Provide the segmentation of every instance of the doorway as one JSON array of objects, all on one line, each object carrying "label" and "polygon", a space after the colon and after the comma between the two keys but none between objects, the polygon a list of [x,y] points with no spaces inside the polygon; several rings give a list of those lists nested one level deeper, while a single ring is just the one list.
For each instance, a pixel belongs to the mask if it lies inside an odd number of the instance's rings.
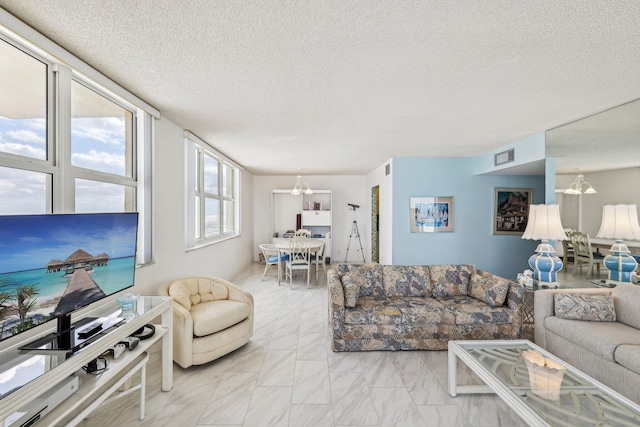
[{"label": "doorway", "polygon": [[379,262],[379,186],[374,186],[371,191],[371,253],[371,261],[377,263]]}]

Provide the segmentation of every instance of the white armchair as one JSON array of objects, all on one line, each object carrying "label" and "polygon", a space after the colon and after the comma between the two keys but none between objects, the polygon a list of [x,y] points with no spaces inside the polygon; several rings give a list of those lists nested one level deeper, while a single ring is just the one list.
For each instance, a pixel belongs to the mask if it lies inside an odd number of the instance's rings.
[{"label": "white armchair", "polygon": [[159,295],[173,297],[173,329],[174,333],[173,346],[174,361],[184,368],[194,365],[200,365],[216,359],[237,349],[247,343],[253,334],[254,308],[253,296],[232,283],[219,278],[203,277],[190,277],[172,281],[161,286]]}]

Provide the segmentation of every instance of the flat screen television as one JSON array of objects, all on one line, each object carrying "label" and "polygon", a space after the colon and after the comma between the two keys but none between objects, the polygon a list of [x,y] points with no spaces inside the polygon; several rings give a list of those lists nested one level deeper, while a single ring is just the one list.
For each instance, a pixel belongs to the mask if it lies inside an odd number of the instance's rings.
[{"label": "flat screen television", "polygon": [[[49,348],[59,350],[73,350],[79,343],[108,325],[95,324],[90,330],[81,330],[79,324],[71,325],[71,316],[73,312],[134,285],[138,217],[138,213],[100,213],[86,214],[7,215],[0,218],[0,341],[29,330],[51,320],[58,319],[56,332],[34,342],[24,348]],[[83,319],[84,324],[93,319]]]}]

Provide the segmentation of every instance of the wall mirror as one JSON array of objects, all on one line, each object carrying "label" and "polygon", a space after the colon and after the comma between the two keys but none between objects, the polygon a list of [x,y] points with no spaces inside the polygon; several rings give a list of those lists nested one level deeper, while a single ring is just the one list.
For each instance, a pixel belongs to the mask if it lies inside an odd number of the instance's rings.
[{"label": "wall mirror", "polygon": [[[556,158],[556,201],[561,207],[563,227],[577,229],[587,233],[593,239],[600,228],[603,204],[636,204],[640,206],[640,100],[635,100],[574,122],[546,131],[546,157]],[[569,195],[564,193],[579,172],[584,174],[585,181],[589,182],[597,192],[596,194]]]}]

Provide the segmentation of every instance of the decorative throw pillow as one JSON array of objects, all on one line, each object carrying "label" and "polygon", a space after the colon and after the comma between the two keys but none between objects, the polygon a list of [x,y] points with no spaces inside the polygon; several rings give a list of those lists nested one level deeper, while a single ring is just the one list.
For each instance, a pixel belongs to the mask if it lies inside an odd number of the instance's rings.
[{"label": "decorative throw pillow", "polygon": [[383,285],[387,297],[410,296],[415,296],[430,297],[432,292],[429,269],[429,266],[422,266],[382,265],[383,277]]},{"label": "decorative throw pillow", "polygon": [[383,286],[383,282],[382,265],[375,263],[367,263],[363,264],[340,264],[335,267],[338,272],[343,271],[345,275],[351,275],[354,282],[359,285],[359,296],[385,296],[385,292]]},{"label": "decorative throw pillow", "polygon": [[446,297],[468,295],[468,287],[470,276],[475,270],[475,266],[470,263],[465,265],[435,265],[429,267],[433,298]]},{"label": "decorative throw pillow", "polygon": [[473,274],[470,279],[469,286],[469,294],[474,298],[484,302],[488,305],[494,307],[503,306],[509,289],[509,280],[499,277],[478,272]]},{"label": "decorative throw pillow", "polygon": [[612,297],[608,295],[580,294],[570,293],[559,293],[555,295],[554,302],[555,315],[561,318],[575,320],[595,321],[612,322],[616,322],[616,314]]},{"label": "decorative throw pillow", "polygon": [[345,306],[352,308],[356,306],[357,300],[359,295],[359,291],[360,287],[357,281],[353,280],[352,276],[346,273],[342,278],[342,282],[344,290],[345,298]]}]

